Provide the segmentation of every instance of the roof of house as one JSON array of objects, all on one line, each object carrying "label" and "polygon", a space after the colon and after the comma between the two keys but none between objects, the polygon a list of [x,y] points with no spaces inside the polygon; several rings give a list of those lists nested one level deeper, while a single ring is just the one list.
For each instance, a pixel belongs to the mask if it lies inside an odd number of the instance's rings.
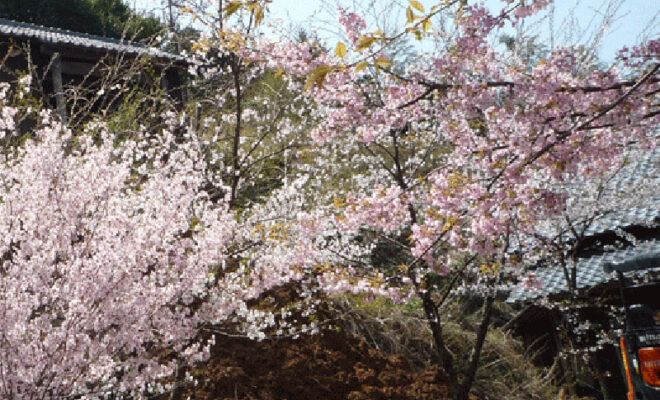
[{"label": "roof of house", "polygon": [[[643,205],[606,213],[593,221],[585,231],[585,237],[596,237],[605,233],[636,226],[644,226],[658,229],[658,236],[640,242],[637,246],[611,250],[603,249],[602,253],[596,255],[590,254],[577,259],[576,264],[576,284],[578,289],[585,289],[615,279],[615,274],[604,273],[603,266],[608,263],[617,264],[633,259],[643,253],[660,253],[660,197],[656,189],[651,189],[648,194],[640,193],[638,203]],[[642,156],[621,170],[608,184],[605,190],[611,193],[625,193],[632,188],[660,187],[660,146],[642,154]],[[527,284],[520,284],[511,291],[507,300],[512,303],[525,302],[536,298],[569,291],[562,267],[549,267],[547,268],[537,268],[529,272]],[[543,232],[549,237],[557,232]],[[536,281],[536,286],[528,284]]]},{"label": "roof of house", "polygon": [[[607,264],[620,264],[635,258],[642,254],[660,254],[660,240],[649,240],[640,243],[636,246],[623,249],[605,252],[601,254],[579,259],[576,264],[576,285],[578,289],[588,288],[616,279],[615,274],[605,272],[603,267]],[[569,291],[562,268],[556,267],[533,270],[534,278],[530,286],[518,285],[512,290],[507,301],[512,303],[529,301],[536,298]],[[637,276],[644,272],[636,272]]]},{"label": "roof of house", "polygon": [[[660,145],[649,151],[631,150],[628,155],[628,163],[609,180],[605,184],[598,201],[606,202],[609,198],[621,196],[622,193],[629,198],[634,205],[623,209],[605,209],[602,214],[589,223],[585,231],[585,236],[592,236],[597,235],[620,228],[633,225],[643,225],[656,222],[660,216],[660,191],[655,188],[660,186]],[[585,185],[582,181],[576,181],[568,190],[569,197],[579,198],[586,195],[581,191]],[[559,233],[557,227],[545,226],[540,228],[538,233],[546,237],[554,237]],[[631,191],[636,191],[637,197],[626,195]],[[660,141],[660,130],[656,139]]]},{"label": "roof of house", "polygon": [[0,36],[4,36],[27,39],[36,39],[43,43],[58,46],[74,47],[99,52],[123,53],[138,56],[145,56],[173,61],[185,61],[182,57],[139,43],[123,40],[70,31],[61,29],[46,27],[34,24],[16,21],[0,18]]},{"label": "roof of house", "polygon": [[[655,149],[642,153],[640,158],[635,159],[625,167],[605,189],[606,193],[619,193],[650,185],[660,186],[660,146]],[[660,192],[653,190],[653,195],[644,199],[646,207],[636,207],[620,210],[607,214],[596,220],[589,226],[585,233],[588,236],[595,235],[632,225],[647,224],[659,222],[660,214]],[[639,196],[645,196],[641,192]]]}]

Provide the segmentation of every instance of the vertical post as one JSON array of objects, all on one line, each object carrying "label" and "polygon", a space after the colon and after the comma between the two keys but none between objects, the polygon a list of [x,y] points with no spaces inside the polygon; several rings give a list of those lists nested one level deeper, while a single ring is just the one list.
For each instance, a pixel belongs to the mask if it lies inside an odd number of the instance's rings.
[{"label": "vertical post", "polygon": [[171,31],[173,32],[175,24],[174,25],[173,8],[173,3],[172,5],[173,0],[168,0],[168,17],[169,19],[168,24]]},{"label": "vertical post", "polygon": [[[622,271],[617,270],[617,275],[619,282],[619,290],[622,303],[624,310],[624,317],[625,319],[624,326],[626,329],[630,321],[629,312],[629,306],[627,301],[625,297],[625,277]],[[625,328],[624,331],[625,333]]]},{"label": "vertical post", "polygon": [[223,0],[219,0],[218,3],[218,9],[219,27],[220,31],[223,31]]},{"label": "vertical post", "polygon": [[177,34],[175,17],[174,10],[175,5],[173,0],[167,0],[167,6],[168,10],[167,13],[169,33],[174,41],[176,48],[176,53],[177,55],[181,54],[181,44]]},{"label": "vertical post", "polygon": [[160,85],[161,89],[165,92],[166,95],[169,94],[170,84],[169,86],[169,81],[167,76],[167,72],[165,69],[162,73],[160,80]]},{"label": "vertical post", "polygon": [[62,78],[62,65],[61,56],[58,52],[54,54],[52,74],[53,88],[55,93],[56,105],[56,109],[63,123],[67,123],[67,116],[66,103],[64,93]]}]

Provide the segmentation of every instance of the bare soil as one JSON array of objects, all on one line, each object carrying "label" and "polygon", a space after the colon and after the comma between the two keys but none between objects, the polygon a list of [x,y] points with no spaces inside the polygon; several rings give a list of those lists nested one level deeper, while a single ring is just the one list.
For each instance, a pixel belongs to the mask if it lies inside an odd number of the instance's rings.
[{"label": "bare soil", "polygon": [[311,399],[372,400],[383,399],[406,400],[441,400],[450,398],[442,371],[437,367],[429,367],[423,370],[413,367],[404,357],[387,355],[371,348],[366,343],[351,336],[343,331],[327,331],[318,335],[302,337],[296,340],[288,339],[257,342],[242,338],[218,337],[210,361],[194,370],[198,383],[196,387],[187,389],[183,397],[198,400],[282,400]]}]

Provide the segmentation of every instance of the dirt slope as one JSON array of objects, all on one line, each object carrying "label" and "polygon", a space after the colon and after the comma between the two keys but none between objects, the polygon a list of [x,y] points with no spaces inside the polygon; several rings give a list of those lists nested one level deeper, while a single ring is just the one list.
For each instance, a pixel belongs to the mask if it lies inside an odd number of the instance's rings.
[{"label": "dirt slope", "polygon": [[257,342],[239,338],[218,337],[210,362],[196,369],[194,374],[198,380],[197,387],[188,389],[184,397],[203,400],[224,400],[249,399],[270,400],[325,399],[372,400],[376,399],[425,400],[441,400],[449,398],[447,386],[435,383],[444,381],[441,371],[436,366],[417,372],[400,356],[387,356],[371,348],[366,344],[342,332],[327,332],[323,334],[298,339]]}]

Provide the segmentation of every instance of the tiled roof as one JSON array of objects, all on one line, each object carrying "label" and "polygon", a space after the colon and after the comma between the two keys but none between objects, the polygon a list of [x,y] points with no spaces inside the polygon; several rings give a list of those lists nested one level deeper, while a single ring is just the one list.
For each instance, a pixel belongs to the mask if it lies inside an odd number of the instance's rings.
[{"label": "tiled roof", "polygon": [[[621,169],[612,180],[608,182],[600,197],[605,201],[609,198],[616,198],[631,191],[640,191],[640,189],[649,188],[651,193],[637,193],[641,197],[636,198],[628,196],[635,205],[619,210],[609,210],[591,222],[585,231],[585,236],[591,236],[633,225],[643,225],[656,222],[660,219],[660,191],[655,189],[660,187],[660,145],[653,150],[644,152],[638,151],[630,153],[629,157],[634,157],[633,161]],[[558,233],[558,227],[540,225],[538,233],[544,237],[555,237]],[[585,185],[578,181],[568,189],[569,197],[580,198],[584,195],[581,191]]]},{"label": "tiled roof", "polygon": [[82,33],[47,27],[29,23],[13,21],[8,19],[0,18],[0,36],[5,36],[28,39],[35,39],[47,44],[63,46],[79,47],[95,51],[104,52],[123,53],[140,56],[145,56],[176,61],[183,61],[183,58],[160,50],[155,48],[148,47],[141,44],[128,41]]},{"label": "tiled roof", "polygon": [[[633,208],[619,211],[606,215],[595,221],[586,231],[587,236],[595,235],[601,233],[632,225],[659,222],[660,216],[660,196],[654,196],[644,200],[648,206],[643,208]],[[615,181],[608,186],[609,191],[616,193],[628,190],[636,185],[660,185],[660,145],[653,150],[649,152],[642,158],[630,164],[620,172]]]},{"label": "tiled roof", "polygon": [[586,236],[592,236],[609,231],[613,231],[618,228],[623,228],[634,225],[643,225],[653,223],[660,223],[660,198],[655,198],[648,201],[652,207],[646,208],[635,208],[616,212],[602,217],[594,222],[586,231]]},{"label": "tiled roof", "polygon": [[[651,188],[652,195],[647,197],[640,193],[639,203],[644,207],[633,207],[612,212],[602,216],[593,222],[585,232],[585,236],[594,236],[621,228],[643,225],[660,227],[660,198],[654,188],[660,187],[660,146],[651,151],[644,153],[637,159],[621,170],[614,180],[609,183],[606,190],[614,194],[628,191],[632,188]],[[660,239],[645,242],[635,247],[606,252],[602,254],[578,259],[577,264],[576,284],[579,289],[591,287],[609,280],[613,277],[602,270],[605,263],[619,263],[635,257],[645,251],[660,251]],[[539,268],[530,272],[538,285],[537,289],[520,284],[512,290],[507,301],[512,303],[530,300],[538,297],[567,291],[567,285],[563,270],[559,267],[553,268]],[[553,236],[555,232],[543,230],[542,235]]]},{"label": "tiled roof", "polygon": [[[578,289],[587,288],[615,279],[615,275],[605,273],[603,267],[607,263],[618,264],[632,259],[643,253],[660,253],[660,240],[650,240],[641,243],[634,247],[613,251],[590,257],[579,259],[576,265],[576,284]],[[557,294],[568,290],[564,273],[560,267],[539,269],[533,272],[535,276],[530,287],[519,285],[512,290],[507,301],[511,303],[522,302],[551,294]]]}]

